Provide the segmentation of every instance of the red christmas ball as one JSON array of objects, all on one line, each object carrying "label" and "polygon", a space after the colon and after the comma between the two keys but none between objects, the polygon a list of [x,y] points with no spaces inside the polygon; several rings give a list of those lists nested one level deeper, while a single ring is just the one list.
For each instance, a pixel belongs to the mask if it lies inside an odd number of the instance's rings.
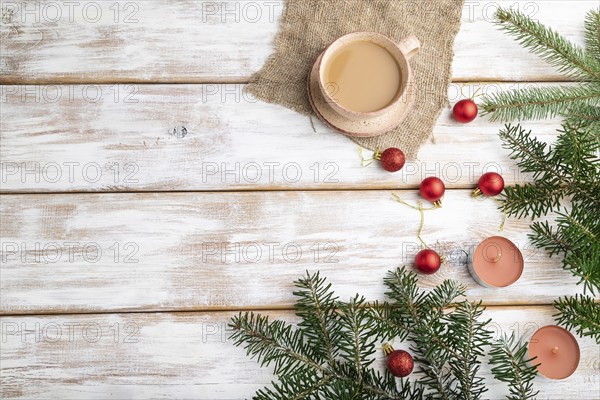
[{"label": "red christmas ball", "polygon": [[504,181],[501,175],[495,172],[488,172],[481,176],[478,182],[478,187],[483,195],[488,196],[495,196],[499,194],[503,191],[504,187]]},{"label": "red christmas ball", "polygon": [[384,169],[390,172],[395,172],[401,170],[405,164],[405,155],[400,149],[396,148],[387,148],[381,155],[380,160]]},{"label": "red christmas ball", "polygon": [[438,253],[430,249],[424,249],[419,252],[415,257],[415,265],[419,271],[425,274],[432,274],[438,271],[441,265],[442,260]]},{"label": "red christmas ball", "polygon": [[407,352],[403,350],[393,350],[387,357],[387,365],[388,369],[394,376],[399,377],[405,377],[409,375],[413,370],[414,366],[414,361],[412,356]]},{"label": "red christmas ball", "polygon": [[427,200],[435,203],[439,201],[444,195],[445,191],[445,186],[442,180],[436,177],[430,177],[423,180],[420,185],[420,193],[423,198]]},{"label": "red christmas ball", "polygon": [[463,99],[455,104],[453,111],[453,115],[455,119],[459,122],[463,123],[467,123],[473,121],[478,114],[478,108],[475,102],[471,99]]}]

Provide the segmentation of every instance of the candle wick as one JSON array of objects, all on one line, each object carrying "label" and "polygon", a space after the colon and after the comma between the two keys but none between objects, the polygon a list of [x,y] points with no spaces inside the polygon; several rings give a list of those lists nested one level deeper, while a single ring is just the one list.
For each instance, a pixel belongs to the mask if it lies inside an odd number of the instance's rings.
[{"label": "candle wick", "polygon": [[552,353],[555,354],[559,353],[558,352],[558,348],[559,350],[558,346],[556,346],[552,349]]}]

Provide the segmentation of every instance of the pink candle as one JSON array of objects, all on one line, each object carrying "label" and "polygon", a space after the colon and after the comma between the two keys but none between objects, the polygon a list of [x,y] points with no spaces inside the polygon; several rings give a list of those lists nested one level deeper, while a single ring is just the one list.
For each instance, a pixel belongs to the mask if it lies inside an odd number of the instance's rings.
[{"label": "pink candle", "polygon": [[531,362],[534,364],[540,364],[537,368],[539,374],[551,379],[563,379],[568,377],[574,373],[578,366],[580,358],[580,351],[579,346],[575,338],[568,330],[556,325],[549,325],[541,328],[534,333],[529,344],[529,358],[538,357]]},{"label": "pink candle", "polygon": [[524,262],[522,254],[515,244],[506,238],[498,236],[494,236],[486,239],[478,245],[469,258],[469,270],[474,279],[483,286],[500,288],[508,286],[517,281],[523,272]]}]

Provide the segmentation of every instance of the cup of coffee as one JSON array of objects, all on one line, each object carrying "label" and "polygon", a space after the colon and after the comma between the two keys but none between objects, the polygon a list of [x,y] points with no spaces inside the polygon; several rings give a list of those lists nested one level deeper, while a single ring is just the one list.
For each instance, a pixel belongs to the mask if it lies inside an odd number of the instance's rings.
[{"label": "cup of coffee", "polygon": [[324,99],[334,111],[345,118],[352,120],[369,120],[390,112],[406,115],[404,108],[410,108],[412,104],[406,100],[407,91],[414,90],[411,86],[413,78],[409,60],[419,51],[420,41],[412,35],[397,43],[383,35],[371,32],[355,32],[343,36],[334,41],[322,54],[318,68],[318,83]]}]

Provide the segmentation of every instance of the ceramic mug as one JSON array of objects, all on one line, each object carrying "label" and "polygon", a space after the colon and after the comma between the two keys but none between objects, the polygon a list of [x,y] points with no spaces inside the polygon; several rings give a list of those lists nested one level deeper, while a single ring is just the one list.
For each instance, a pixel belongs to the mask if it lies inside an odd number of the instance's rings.
[{"label": "ceramic mug", "polygon": [[[413,105],[410,102],[404,101],[407,90],[414,90],[412,86],[413,78],[412,72],[409,61],[418,51],[420,47],[420,42],[415,36],[409,36],[397,43],[382,34],[371,32],[354,32],[340,37],[327,47],[320,58],[320,63],[318,67],[318,83],[321,91],[325,99],[332,108],[339,114],[346,118],[353,120],[366,120],[380,116],[392,110],[403,106],[409,108]],[[349,43],[358,41],[367,41],[372,42],[380,46],[389,52],[398,64],[401,72],[401,89],[392,102],[387,106],[381,109],[370,112],[360,112],[351,110],[340,105],[332,96],[331,92],[332,87],[325,82],[325,73],[328,63],[339,48]]]}]

